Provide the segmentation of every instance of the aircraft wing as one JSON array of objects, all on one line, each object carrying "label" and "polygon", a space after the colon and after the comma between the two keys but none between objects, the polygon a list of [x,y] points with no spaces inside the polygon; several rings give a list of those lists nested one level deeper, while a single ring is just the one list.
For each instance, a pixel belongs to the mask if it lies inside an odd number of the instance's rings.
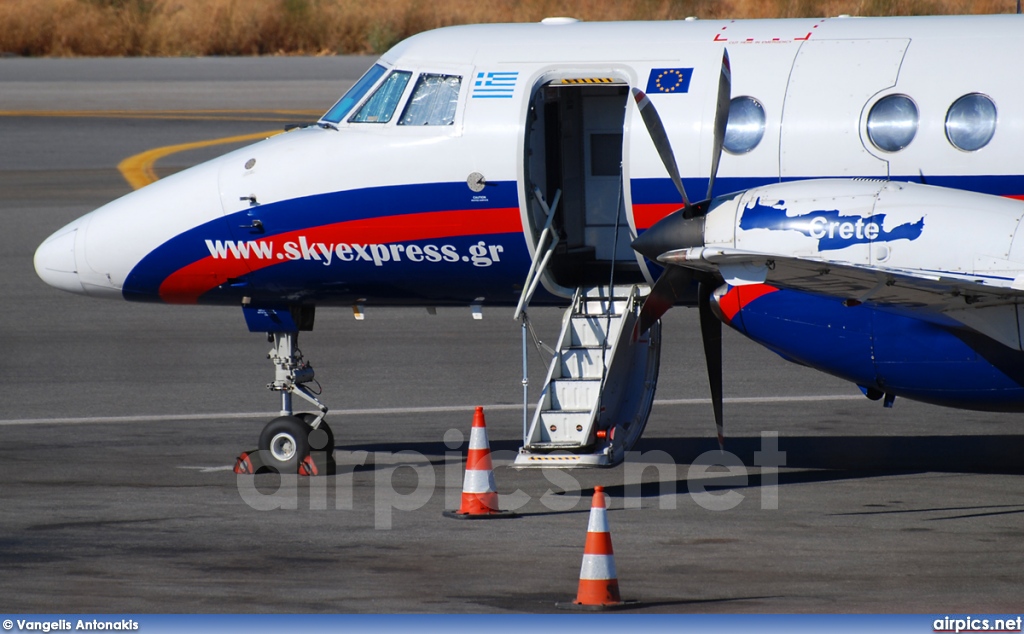
[{"label": "aircraft wing", "polygon": [[717,247],[694,247],[667,252],[658,259],[665,263],[700,270],[720,273],[727,283],[734,285],[765,283],[782,288],[829,296],[852,301],[944,312],[956,311],[970,307],[978,308],[1014,303],[1024,300],[1024,273],[1014,278],[983,276],[859,265],[816,258],[784,256]]}]

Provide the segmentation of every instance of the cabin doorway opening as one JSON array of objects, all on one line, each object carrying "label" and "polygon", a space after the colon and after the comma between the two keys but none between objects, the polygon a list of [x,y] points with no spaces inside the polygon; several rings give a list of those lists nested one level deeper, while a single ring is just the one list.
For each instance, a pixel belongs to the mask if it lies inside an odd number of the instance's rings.
[{"label": "cabin doorway opening", "polygon": [[622,167],[625,113],[630,93],[625,81],[598,78],[578,79],[565,78],[546,81],[534,92],[527,119],[525,151],[525,170],[530,223],[534,239],[539,235],[547,219],[544,208],[535,198],[534,189],[538,189],[549,205],[560,194],[552,225],[560,238],[546,272],[556,285],[570,289],[582,286],[607,285],[611,279],[617,285],[645,282],[632,247],[622,184]]}]

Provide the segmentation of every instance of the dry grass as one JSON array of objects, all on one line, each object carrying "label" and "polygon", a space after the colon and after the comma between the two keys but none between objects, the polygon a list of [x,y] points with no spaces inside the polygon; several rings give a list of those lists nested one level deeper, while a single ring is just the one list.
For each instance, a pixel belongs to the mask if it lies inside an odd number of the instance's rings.
[{"label": "dry grass", "polygon": [[209,0],[0,0],[0,52],[29,56],[177,56],[293,54],[380,53],[407,36],[428,29],[463,23],[536,21],[552,15],[569,15],[590,21],[656,19],[678,19],[693,15],[703,18],[754,18],[844,15],[896,15],[1002,13],[1015,11],[1015,0],[636,0],[632,2],[609,0],[490,0],[483,2],[444,0]]}]

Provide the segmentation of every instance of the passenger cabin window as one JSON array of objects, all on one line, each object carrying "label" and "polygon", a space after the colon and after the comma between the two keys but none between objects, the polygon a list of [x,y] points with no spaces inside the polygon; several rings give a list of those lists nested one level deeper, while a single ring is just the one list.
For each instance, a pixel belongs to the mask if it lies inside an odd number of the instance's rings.
[{"label": "passenger cabin window", "polygon": [[325,121],[338,124],[366,94],[386,71],[384,66],[376,64],[364,74],[321,119]]},{"label": "passenger cabin window", "polygon": [[914,138],[918,129],[919,117],[917,106],[910,98],[905,95],[894,94],[883,97],[871,109],[867,118],[867,134],[873,144],[881,150],[888,152],[896,152],[908,146]]},{"label": "passenger cabin window", "polygon": [[744,154],[753,150],[760,142],[764,136],[766,124],[766,118],[763,106],[759,101],[749,96],[734,97],[730,102],[727,125],[723,145],[724,149],[731,154]]},{"label": "passenger cabin window", "polygon": [[396,109],[411,76],[411,72],[403,71],[394,71],[385,79],[370,98],[364,104],[349,121],[355,123],[386,123],[390,121]]},{"label": "passenger cabin window", "polygon": [[420,75],[412,94],[399,121],[399,125],[432,126],[446,126],[453,125],[462,81],[460,76],[424,73]]},{"label": "passenger cabin window", "polygon": [[946,135],[951,144],[963,151],[976,151],[986,146],[992,139],[996,130],[997,113],[995,105],[991,99],[985,95],[978,93],[973,93],[964,96],[955,101],[948,110],[945,122]]}]

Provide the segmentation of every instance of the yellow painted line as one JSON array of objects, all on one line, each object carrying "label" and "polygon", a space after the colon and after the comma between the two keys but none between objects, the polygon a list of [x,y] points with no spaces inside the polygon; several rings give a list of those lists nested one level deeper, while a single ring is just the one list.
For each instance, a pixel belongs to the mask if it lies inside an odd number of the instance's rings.
[{"label": "yellow painted line", "polygon": [[[321,111],[307,110],[241,110],[214,109],[210,110],[60,110],[0,110],[0,117],[83,118],[113,118],[167,120],[230,120],[242,122],[295,122],[296,117],[311,120],[319,119]],[[278,134],[280,129],[256,133],[155,148],[127,158],[118,164],[118,169],[133,189],[139,189],[158,180],[153,167],[157,160],[179,152],[225,144],[259,140]]]},{"label": "yellow painted line", "polygon": [[158,110],[148,111],[126,110],[59,110],[0,110],[0,117],[78,118],[110,118],[168,120],[233,120],[250,121],[293,122],[297,117],[310,121],[319,119],[322,111],[304,110]]},{"label": "yellow painted line", "polygon": [[208,147],[216,145],[261,140],[280,133],[280,129],[262,132],[160,147],[148,150],[125,159],[118,164],[118,169],[122,175],[133,189],[139,189],[158,180],[153,166],[157,160],[176,153]]}]

